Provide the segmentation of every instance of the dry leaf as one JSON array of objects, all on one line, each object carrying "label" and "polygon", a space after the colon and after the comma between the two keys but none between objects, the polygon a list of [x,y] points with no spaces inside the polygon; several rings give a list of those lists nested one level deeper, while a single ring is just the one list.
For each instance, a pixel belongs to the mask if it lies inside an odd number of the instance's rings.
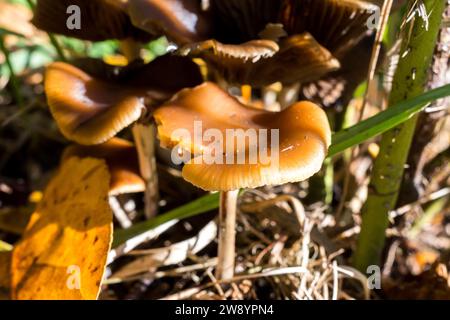
[{"label": "dry leaf", "polygon": [[10,274],[11,256],[11,252],[0,252],[0,300],[9,300],[10,296],[10,292],[11,278]]},{"label": "dry leaf", "polygon": [[23,237],[13,250],[12,259],[12,298],[20,299],[97,299],[112,238],[112,212],[108,203],[109,182],[110,178],[107,165],[103,160],[88,158],[83,159],[72,158],[63,164],[58,173],[49,184],[37,209],[32,215]]}]

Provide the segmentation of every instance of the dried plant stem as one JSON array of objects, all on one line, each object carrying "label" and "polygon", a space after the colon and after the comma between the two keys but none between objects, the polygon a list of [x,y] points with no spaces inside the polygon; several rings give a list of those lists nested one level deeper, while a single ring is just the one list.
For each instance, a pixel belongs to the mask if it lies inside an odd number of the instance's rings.
[{"label": "dried plant stem", "polygon": [[235,244],[236,224],[237,202],[239,190],[221,192],[220,196],[219,219],[219,231],[218,254],[218,262],[216,270],[216,277],[219,281],[231,279],[234,275],[235,259]]},{"label": "dried plant stem", "polygon": [[283,87],[281,91],[278,96],[278,101],[282,110],[286,109],[289,106],[294,103],[298,101],[300,91],[301,87],[300,83],[295,83],[291,85],[283,85]]},{"label": "dried plant stem", "polygon": [[[394,209],[397,201],[405,165],[417,122],[418,116],[416,115],[401,125],[385,133],[382,137],[379,155],[376,160],[372,172],[368,198],[362,212],[362,224],[356,252],[354,258],[354,264],[359,270],[365,271],[369,265],[379,264],[385,238],[385,231],[389,223],[388,217],[390,211]],[[426,15],[416,16],[405,24],[401,53],[401,58],[394,78],[393,87],[389,100],[389,106],[419,95],[424,91],[428,76],[428,67],[430,66],[445,6],[447,0],[422,0],[420,6],[423,2]],[[417,1],[409,0],[410,9],[418,5]]]},{"label": "dried plant stem", "polygon": [[141,174],[146,184],[146,188],[144,197],[145,209],[145,214],[147,218],[152,218],[157,214],[159,197],[158,183],[157,168],[155,154],[156,128],[153,124],[144,124],[138,123],[134,125],[132,130],[138,154],[140,166]]}]

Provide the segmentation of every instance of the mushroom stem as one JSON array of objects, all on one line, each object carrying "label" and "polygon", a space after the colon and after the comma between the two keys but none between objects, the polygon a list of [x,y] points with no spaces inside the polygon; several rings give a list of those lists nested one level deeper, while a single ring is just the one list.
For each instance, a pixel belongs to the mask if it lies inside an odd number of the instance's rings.
[{"label": "mushroom stem", "polygon": [[136,123],[132,130],[138,154],[141,173],[146,185],[144,200],[145,206],[145,214],[147,218],[153,217],[157,214],[158,208],[158,202],[159,198],[157,168],[155,154],[156,130],[154,124],[146,124]]},{"label": "mushroom stem", "polygon": [[234,277],[235,259],[235,247],[236,221],[237,201],[239,193],[239,190],[235,190],[231,191],[224,191],[220,193],[219,224],[218,260],[216,271],[216,276],[217,280],[228,280]]},{"label": "mushroom stem", "polygon": [[[157,170],[155,154],[156,129],[153,124],[146,124],[136,123],[132,130],[138,154],[141,174],[145,182],[146,188],[144,198],[145,207],[144,211],[145,215],[148,219],[153,217],[157,214],[158,208],[158,202],[159,198]],[[120,42],[120,47],[123,54],[127,59],[129,63],[139,58],[141,47],[137,42],[132,39],[125,39]]]},{"label": "mushroom stem", "polygon": [[120,41],[120,48],[123,54],[127,59],[129,63],[141,57],[140,56],[141,47],[135,40],[131,39],[125,39]]},{"label": "mushroom stem", "polygon": [[250,104],[252,99],[252,87],[248,85],[242,85],[241,88],[241,93],[244,104]]},{"label": "mushroom stem", "polygon": [[283,87],[278,97],[278,101],[280,105],[281,110],[283,110],[297,101],[298,101],[301,85],[300,87],[300,83],[295,83],[291,85],[283,85]]}]

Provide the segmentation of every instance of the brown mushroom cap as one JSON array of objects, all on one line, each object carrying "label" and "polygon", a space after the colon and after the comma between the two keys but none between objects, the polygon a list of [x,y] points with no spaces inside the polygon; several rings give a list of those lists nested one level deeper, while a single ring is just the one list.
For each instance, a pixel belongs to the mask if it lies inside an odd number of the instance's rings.
[{"label": "brown mushroom cap", "polygon": [[306,31],[312,34],[315,39],[322,45],[332,52],[335,56],[340,57],[347,50],[358,43],[368,30],[367,22],[370,17],[379,7],[376,5],[365,1],[355,0],[285,0],[282,5],[280,21],[284,26],[286,31],[290,34],[302,33]]},{"label": "brown mushroom cap", "polygon": [[50,110],[61,131],[68,139],[84,145],[89,145],[103,143],[140,118],[147,106],[156,102],[160,103],[168,99],[176,92],[182,88],[195,86],[203,81],[198,67],[187,58],[171,56],[165,56],[154,60],[149,64],[139,67],[116,68],[97,61],[88,60],[88,63],[83,63],[93,76],[67,63],[56,62],[49,65],[46,72],[45,89]]},{"label": "brown mushroom cap", "polygon": [[366,24],[370,16],[374,13],[378,6],[370,2],[357,0],[212,0],[211,7],[215,29],[215,37],[218,41],[230,43],[241,43],[257,38],[261,31],[270,23],[277,23],[282,24],[288,35],[293,35],[308,32],[323,46],[329,50],[336,56],[358,42],[361,37],[368,31]]},{"label": "brown mushroom cap", "polygon": [[207,12],[202,11],[201,6],[201,2],[197,0],[128,0],[127,6],[129,14],[134,25],[152,34],[164,34],[178,44],[203,40],[206,40],[211,30]]},{"label": "brown mushroom cap", "polygon": [[[212,83],[205,83],[193,89],[187,89],[182,91],[171,101],[157,109],[154,114],[158,127],[159,136],[163,146],[169,148],[180,147],[194,155],[192,159],[184,165],[182,174],[185,179],[195,185],[205,190],[216,191],[227,191],[242,188],[252,188],[268,185],[280,184],[305,180],[320,170],[331,141],[331,131],[326,115],[322,109],[310,102],[299,102],[278,113],[253,109],[247,107]],[[224,138],[222,150],[226,150],[227,140],[226,129],[269,129],[279,129],[279,161],[278,166],[261,162],[259,156],[257,164],[252,164],[248,161],[243,164],[206,164],[201,158],[207,150],[211,151],[211,142],[206,142],[198,139],[181,137],[173,134],[180,129],[186,129],[194,138],[194,121],[202,121],[203,130],[212,129],[220,130]],[[271,142],[267,143],[269,154],[272,155]],[[248,154],[249,147],[248,142],[245,151],[239,151]]]},{"label": "brown mushroom cap", "polygon": [[[150,34],[134,26],[133,26],[122,2],[117,0],[38,0],[34,12],[34,16],[32,23],[38,28],[50,32],[84,40],[97,41],[101,41],[111,39],[122,39],[131,38],[140,41],[146,42],[159,36]],[[81,28],[72,30],[67,27],[67,20],[69,16],[67,9],[70,5],[75,5],[79,7],[81,12]]]},{"label": "brown mushroom cap", "polygon": [[281,7],[284,0],[212,0],[210,9],[213,17],[213,22],[215,26],[215,38],[221,42],[238,44],[259,38],[260,32],[264,30],[267,24],[272,23],[278,23]]},{"label": "brown mushroom cap", "polygon": [[[367,21],[379,6],[368,2],[356,0],[210,0],[208,9],[202,9],[200,0],[128,0],[128,11],[135,25],[153,34],[165,34],[181,47],[180,52],[184,54],[202,58],[208,63],[214,73],[231,84],[247,84],[259,87],[278,82],[288,85],[299,82],[303,83],[319,79],[324,75],[339,68],[339,59],[368,32]],[[272,38],[260,39],[268,34],[272,36],[273,31],[278,36],[275,43]],[[278,29],[268,28],[277,25]]]},{"label": "brown mushroom cap", "polygon": [[135,193],[145,191],[145,183],[139,172],[139,166],[136,148],[133,144],[125,140],[117,138],[113,138],[106,143],[94,146],[88,146],[72,145],[66,148],[62,157],[62,163],[72,157],[86,158],[87,157],[104,159],[108,165],[111,177],[109,195],[116,195],[128,193]]},{"label": "brown mushroom cap", "polygon": [[182,49],[182,53],[202,58],[211,66],[215,72],[232,84],[247,84],[259,87],[278,82],[289,85],[298,82],[307,82],[317,79],[326,74],[339,68],[340,64],[327,49],[323,47],[308,33],[292,36],[281,40],[279,44],[270,40],[254,40],[238,45],[226,45],[214,40],[210,40],[203,42],[186,46]]}]

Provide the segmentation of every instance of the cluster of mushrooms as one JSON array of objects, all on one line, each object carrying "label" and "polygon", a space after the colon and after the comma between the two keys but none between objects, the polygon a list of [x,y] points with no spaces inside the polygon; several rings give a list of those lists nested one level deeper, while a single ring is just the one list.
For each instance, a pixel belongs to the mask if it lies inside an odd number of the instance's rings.
[{"label": "cluster of mushrooms", "polygon": [[[37,0],[33,22],[38,28],[54,33],[91,41],[118,39],[129,64],[122,67],[108,65],[102,61],[88,58],[50,64],[46,70],[45,89],[51,112],[64,136],[77,144],[68,148],[64,154],[65,159],[73,156],[105,158],[112,175],[111,194],[146,191],[146,209],[150,216],[157,206],[157,185],[154,152],[156,138],[153,130],[156,123],[160,146],[170,149],[181,145],[192,156],[182,169],[183,178],[206,191],[221,191],[219,217],[219,264],[215,274],[220,281],[233,278],[236,205],[239,189],[304,181],[320,170],[331,141],[331,130],[325,112],[313,102],[297,102],[298,96],[289,98],[277,112],[269,111],[265,103],[258,103],[258,94],[276,82],[284,88],[310,84],[331,73],[347,67],[343,64],[358,58],[350,55],[354,47],[370,34],[365,23],[378,8],[375,4],[356,0],[55,0]],[[279,164],[269,168],[267,164],[206,164],[194,160],[211,147],[206,143],[173,138],[175,131],[181,128],[193,133],[195,121],[202,121],[204,129],[217,129],[225,135],[226,129],[279,129]],[[174,50],[146,64],[140,57],[140,45],[162,36],[167,37]],[[81,29],[67,29],[67,7],[77,5],[81,10]],[[114,136],[131,125],[137,146]],[[232,88],[242,88],[241,100],[230,94]],[[199,61],[206,65],[206,72],[201,72]]]}]

